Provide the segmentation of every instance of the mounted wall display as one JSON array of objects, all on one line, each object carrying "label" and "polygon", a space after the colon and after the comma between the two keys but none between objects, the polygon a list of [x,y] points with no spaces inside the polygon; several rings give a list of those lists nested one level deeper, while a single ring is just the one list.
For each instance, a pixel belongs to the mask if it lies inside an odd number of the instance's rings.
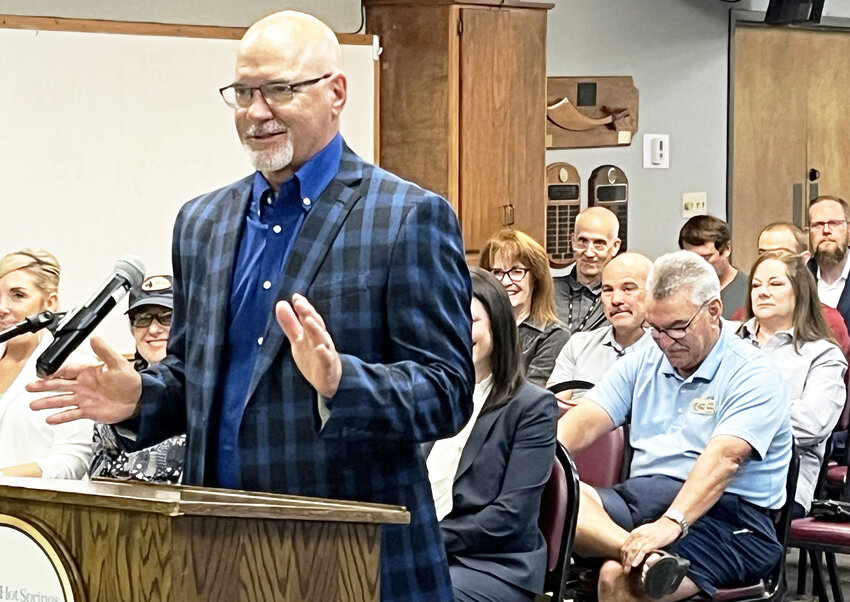
[{"label": "mounted wall display", "polygon": [[547,148],[581,148],[630,145],[638,127],[638,113],[639,95],[631,76],[610,76],[606,77],[547,77],[547,101],[546,142]]},{"label": "mounted wall display", "polygon": [[573,165],[558,161],[547,166],[546,171],[547,198],[546,227],[546,249],[551,261],[555,264],[568,263],[573,259],[572,240],[576,218],[580,210],[580,203],[581,181],[578,171]]},{"label": "mounted wall display", "polygon": [[612,165],[603,165],[593,170],[588,181],[588,206],[600,206],[609,209],[617,216],[619,223],[619,237],[621,241],[620,252],[625,252],[627,248],[628,218],[628,202],[629,188],[628,179],[622,169]]}]

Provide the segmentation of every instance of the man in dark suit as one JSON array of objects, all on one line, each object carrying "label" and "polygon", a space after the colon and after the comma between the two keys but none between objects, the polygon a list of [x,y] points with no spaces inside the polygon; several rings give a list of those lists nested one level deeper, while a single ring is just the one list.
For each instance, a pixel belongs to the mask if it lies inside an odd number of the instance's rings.
[{"label": "man in dark suit", "polygon": [[850,219],[850,209],[843,199],[833,196],[820,196],[812,201],[809,208],[809,247],[812,254],[809,266],[815,276],[818,287],[818,293],[821,303],[837,309],[844,319],[846,325],[850,331],[850,286],[847,286],[850,263],[848,259],[848,242],[850,238],[848,231],[848,219]]},{"label": "man in dark suit", "polygon": [[184,430],[187,434],[185,482],[405,505],[411,512],[411,524],[383,527],[381,583],[382,600],[452,600],[452,591],[419,443],[454,434],[469,417],[473,374],[470,335],[470,285],[457,221],[448,202],[363,161],[347,148],[339,134],[339,117],[347,95],[337,38],[324,24],[306,15],[289,11],[269,16],[249,28],[239,47],[235,81],[220,92],[234,110],[237,132],[258,172],[242,180],[194,200],[182,208],[174,229],[174,316],[167,358],[139,376],[113,351],[96,339],[92,346],[105,362],[105,371],[62,369],[54,379],[30,385],[35,390],[72,391],[69,396],[45,401],[41,407],[78,406],[50,419],[57,422],[86,416],[133,431],[132,445],[142,447]]}]

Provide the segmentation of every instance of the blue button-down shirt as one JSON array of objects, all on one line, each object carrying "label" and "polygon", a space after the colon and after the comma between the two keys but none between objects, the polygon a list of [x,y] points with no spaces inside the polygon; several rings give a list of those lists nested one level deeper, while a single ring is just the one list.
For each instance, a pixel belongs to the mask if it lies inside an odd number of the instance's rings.
[{"label": "blue button-down shirt", "polygon": [[250,203],[234,269],[228,314],[228,332],[224,361],[217,453],[217,484],[223,487],[240,488],[238,446],[238,436],[244,410],[248,402],[248,391],[254,366],[268,325],[278,328],[273,316],[274,306],[281,283],[283,267],[296,236],[313,203],[325,189],[338,171],[343,145],[341,136],[337,135],[326,147],[303,164],[291,179],[283,183],[276,195],[261,172],[255,172]]}]

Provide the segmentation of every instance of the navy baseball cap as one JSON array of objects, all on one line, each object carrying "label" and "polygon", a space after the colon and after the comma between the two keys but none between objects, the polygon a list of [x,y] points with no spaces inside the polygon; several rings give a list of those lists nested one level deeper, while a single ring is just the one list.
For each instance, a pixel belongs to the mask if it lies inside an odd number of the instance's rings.
[{"label": "navy baseball cap", "polygon": [[168,275],[155,275],[147,277],[143,280],[139,288],[134,288],[130,291],[128,312],[138,307],[146,305],[155,305],[173,309],[173,287],[172,276]]}]

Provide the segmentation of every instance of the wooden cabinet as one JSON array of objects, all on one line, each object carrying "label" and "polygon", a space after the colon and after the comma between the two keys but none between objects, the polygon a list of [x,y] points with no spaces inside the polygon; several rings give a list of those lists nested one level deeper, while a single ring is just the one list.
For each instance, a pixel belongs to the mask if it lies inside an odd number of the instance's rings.
[{"label": "wooden cabinet", "polygon": [[546,19],[550,4],[513,1],[387,0],[366,0],[366,32],[379,35],[382,46],[380,88],[380,166],[448,198],[459,215],[468,255],[476,256],[487,239],[503,226],[515,226],[543,242],[545,222],[545,185]]}]

